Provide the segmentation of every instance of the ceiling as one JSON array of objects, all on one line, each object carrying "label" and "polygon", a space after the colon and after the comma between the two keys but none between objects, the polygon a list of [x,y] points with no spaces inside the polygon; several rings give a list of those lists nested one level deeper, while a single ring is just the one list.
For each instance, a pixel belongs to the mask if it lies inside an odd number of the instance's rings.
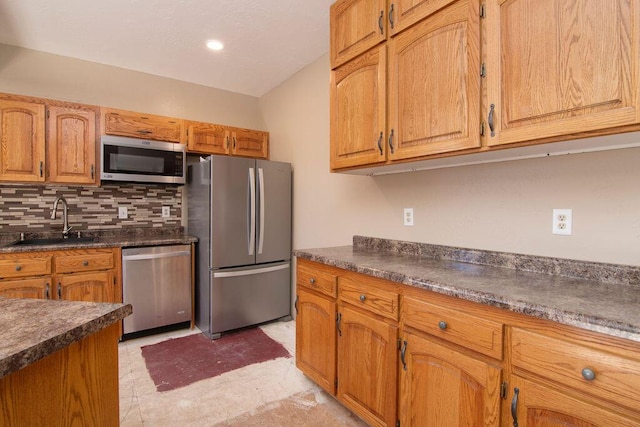
[{"label": "ceiling", "polygon": [[[143,72],[258,97],[272,89],[328,51],[329,45],[329,7],[335,0],[68,0],[61,1],[40,0],[0,0],[0,43],[42,51]],[[205,43],[211,39],[220,39],[226,47],[223,51],[215,52],[206,48]]]}]

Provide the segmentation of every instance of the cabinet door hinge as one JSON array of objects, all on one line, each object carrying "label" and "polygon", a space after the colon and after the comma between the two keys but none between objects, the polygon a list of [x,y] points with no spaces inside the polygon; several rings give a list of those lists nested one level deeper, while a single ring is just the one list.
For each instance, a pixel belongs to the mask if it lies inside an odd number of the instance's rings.
[{"label": "cabinet door hinge", "polygon": [[480,18],[483,18],[483,20],[486,16],[485,4],[484,3],[480,5]]},{"label": "cabinet door hinge", "polygon": [[113,284],[116,285],[116,279],[117,278],[113,277]]},{"label": "cabinet door hinge", "polygon": [[480,125],[480,134],[481,136],[485,136],[485,123],[483,120]]},{"label": "cabinet door hinge", "polygon": [[337,391],[338,384],[338,380],[337,377],[334,381],[334,386]]},{"label": "cabinet door hinge", "polygon": [[482,78],[486,77],[486,67],[485,63],[482,63],[480,69],[480,75]]},{"label": "cabinet door hinge", "polygon": [[504,400],[508,399],[507,398],[507,391],[508,385],[506,381],[503,381],[500,387],[500,397]]},{"label": "cabinet door hinge", "polygon": [[397,420],[396,423],[396,427],[400,427],[400,420]]},{"label": "cabinet door hinge", "polygon": [[46,114],[46,118],[49,119],[50,117],[50,112],[47,108]]}]

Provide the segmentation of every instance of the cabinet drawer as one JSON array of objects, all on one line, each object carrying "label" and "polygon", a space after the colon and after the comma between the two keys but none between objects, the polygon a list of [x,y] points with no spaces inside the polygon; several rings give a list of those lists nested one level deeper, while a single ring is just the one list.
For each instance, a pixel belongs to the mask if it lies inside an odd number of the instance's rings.
[{"label": "cabinet drawer", "polygon": [[339,299],[358,307],[364,308],[369,311],[394,320],[398,320],[398,294],[392,291],[388,291],[372,287],[367,285],[367,278],[360,279],[359,276],[346,276],[339,279]]},{"label": "cabinet drawer", "polygon": [[[640,402],[637,398],[637,392],[640,387],[640,361],[629,359],[600,350],[550,337],[526,330],[513,327],[512,334],[512,362],[514,366],[524,369],[534,374],[593,395],[600,400],[607,400],[614,403],[626,406],[635,410],[640,410]],[[589,378],[587,368],[596,376],[590,380],[584,378]]]},{"label": "cabinet drawer", "polygon": [[337,293],[337,275],[313,267],[299,262],[297,268],[297,282],[298,286],[305,287],[335,298]]},{"label": "cabinet drawer", "polygon": [[151,115],[119,110],[107,109],[103,109],[103,119],[104,133],[114,135],[142,138],[156,140],[179,143],[181,142],[183,121],[179,119],[167,117]]},{"label": "cabinet drawer", "polygon": [[404,324],[451,342],[497,359],[502,359],[503,332],[503,324],[451,308],[447,308],[409,297],[404,297],[402,309]]},{"label": "cabinet drawer", "polygon": [[30,257],[11,257],[0,259],[0,279],[5,278],[27,277],[31,276],[46,275],[51,273],[51,256]]},{"label": "cabinet drawer", "polygon": [[55,258],[55,269],[56,273],[71,273],[98,270],[110,269],[114,267],[114,257],[112,252],[106,253],[97,253],[60,255]]}]

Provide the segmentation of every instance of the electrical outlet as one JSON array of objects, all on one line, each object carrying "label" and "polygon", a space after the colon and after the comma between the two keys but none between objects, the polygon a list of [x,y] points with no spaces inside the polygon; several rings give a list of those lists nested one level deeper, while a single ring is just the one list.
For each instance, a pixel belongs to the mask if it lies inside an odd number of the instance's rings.
[{"label": "electrical outlet", "polygon": [[126,219],[128,218],[128,214],[127,207],[118,207],[118,218],[121,219]]},{"label": "electrical outlet", "polygon": [[162,206],[162,212],[161,216],[164,218],[166,218],[170,217],[170,206]]},{"label": "electrical outlet", "polygon": [[405,208],[404,211],[404,225],[407,226],[413,226],[414,224],[414,217],[413,208]]},{"label": "electrical outlet", "polygon": [[572,209],[553,209],[552,234],[565,235],[572,235]]}]

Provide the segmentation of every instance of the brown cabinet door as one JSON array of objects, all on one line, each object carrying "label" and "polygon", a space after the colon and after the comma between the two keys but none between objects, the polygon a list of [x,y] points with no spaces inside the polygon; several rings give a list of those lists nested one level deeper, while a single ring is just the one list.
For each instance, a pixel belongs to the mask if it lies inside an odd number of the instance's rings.
[{"label": "brown cabinet door", "polygon": [[492,0],[487,3],[487,66],[488,110],[493,104],[494,132],[487,136],[488,145],[492,146],[592,131],[637,123],[639,115],[638,106],[640,79],[638,56],[638,17],[640,4],[635,0],[610,0],[605,2],[586,0]]},{"label": "brown cabinet door", "polygon": [[335,300],[313,294],[302,289],[298,289],[297,302],[296,333],[296,366],[330,394],[335,395],[336,365],[336,305]]},{"label": "brown cabinet door", "polygon": [[104,134],[115,135],[178,143],[182,142],[182,135],[183,121],[179,119],[168,117],[105,108],[102,113],[103,117]]},{"label": "brown cabinet door", "polygon": [[458,352],[447,347],[407,332],[401,340],[401,350],[404,355],[401,359],[400,368],[400,395],[399,404],[400,426],[428,427],[445,426],[451,427],[462,426],[475,426],[496,427],[500,425],[500,392],[501,370],[482,361]]},{"label": "brown cabinet door", "polygon": [[467,0],[458,0],[414,26],[399,34],[389,41],[389,121],[389,158],[393,160],[406,159],[476,147],[480,146],[479,124],[480,120],[480,60],[479,39],[480,35],[478,2]]},{"label": "brown cabinet door", "polygon": [[51,277],[42,277],[40,278],[15,280],[0,282],[0,297],[11,298],[25,298],[46,299],[50,299],[50,289]]},{"label": "brown cabinet door", "polygon": [[396,426],[397,368],[397,327],[372,316],[363,314],[344,305],[339,308],[338,337],[338,399],[372,426]]},{"label": "brown cabinet door", "polygon": [[266,132],[254,130],[234,128],[232,134],[232,155],[264,159],[268,159],[268,133]]},{"label": "brown cabinet door", "polygon": [[93,302],[116,302],[113,274],[110,270],[98,272],[68,275],[59,275],[55,276],[57,298],[67,300]]},{"label": "brown cabinet door", "polygon": [[365,52],[386,39],[386,0],[338,0],[330,8],[330,44],[331,66],[334,68]]},{"label": "brown cabinet door", "polygon": [[231,132],[228,127],[214,124],[204,123],[188,122],[187,127],[188,131],[187,146],[188,151],[206,154],[229,154],[231,147]]},{"label": "brown cabinet door", "polygon": [[[511,381],[510,390],[508,397],[512,406],[516,411],[517,423],[519,427],[631,427],[639,425],[639,419],[631,420],[599,406],[571,397],[567,393],[560,392],[532,381],[513,376]],[[515,424],[512,416],[510,423]],[[518,390],[516,398],[515,388]]]},{"label": "brown cabinet door", "polygon": [[331,152],[331,170],[369,165],[386,161],[386,46],[382,45],[331,72],[330,106]]},{"label": "brown cabinet door", "polygon": [[96,112],[91,110],[75,109],[62,107],[50,106],[47,113],[48,128],[47,132],[48,176],[48,182],[78,184],[96,184]]},{"label": "brown cabinet door", "polygon": [[0,99],[0,181],[42,182],[46,179],[44,175],[45,159],[45,108],[43,104]]}]

